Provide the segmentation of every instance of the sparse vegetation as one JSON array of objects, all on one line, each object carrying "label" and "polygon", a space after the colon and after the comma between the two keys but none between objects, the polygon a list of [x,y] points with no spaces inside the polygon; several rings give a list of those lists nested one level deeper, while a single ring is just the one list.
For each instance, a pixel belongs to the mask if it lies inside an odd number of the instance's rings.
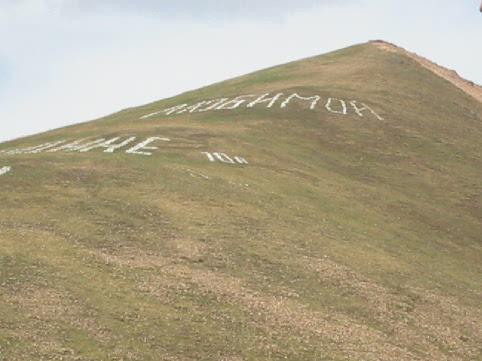
[{"label": "sparse vegetation", "polygon": [[[99,361],[114,360],[191,360],[242,361],[281,360],[482,361],[482,104],[402,53],[384,51],[373,44],[365,44],[252,74],[137,108],[128,109],[98,120],[3,144],[1,149],[35,145],[55,139],[106,136],[167,136],[175,141],[164,144],[150,157],[137,157],[123,153],[51,153],[10,155],[0,154],[0,167],[11,166],[13,170],[0,177],[0,359],[10,361],[53,360]],[[333,95],[370,102],[383,112],[384,120],[311,111],[254,109],[203,113],[139,120],[140,116],[166,106],[230,94],[292,90]],[[235,167],[207,161],[202,152],[221,151],[246,157],[250,165]]]}]

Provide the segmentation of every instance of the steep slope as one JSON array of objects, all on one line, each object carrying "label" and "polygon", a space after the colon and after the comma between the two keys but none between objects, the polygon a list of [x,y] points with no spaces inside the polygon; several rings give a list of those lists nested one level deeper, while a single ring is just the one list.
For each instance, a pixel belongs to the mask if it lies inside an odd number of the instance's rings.
[{"label": "steep slope", "polygon": [[401,52],[387,52],[372,42],[258,72],[89,122],[0,145],[0,323],[0,355],[6,360],[381,360],[482,360],[482,320],[482,103]]},{"label": "steep slope", "polygon": [[372,43],[381,49],[392,52],[395,52],[403,54],[413,59],[423,66],[437,75],[443,78],[473,97],[480,102],[482,102],[482,87],[459,76],[456,71],[448,69],[414,53],[408,51],[395,45],[381,40],[377,40]]}]

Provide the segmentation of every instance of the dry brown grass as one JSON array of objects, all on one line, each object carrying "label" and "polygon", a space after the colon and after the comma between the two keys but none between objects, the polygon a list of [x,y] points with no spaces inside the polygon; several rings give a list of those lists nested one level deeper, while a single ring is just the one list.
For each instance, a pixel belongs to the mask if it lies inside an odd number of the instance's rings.
[{"label": "dry brown grass", "polygon": [[480,351],[479,343],[482,338],[482,330],[479,326],[482,322],[481,310],[461,305],[459,301],[454,298],[416,288],[397,290],[389,289],[357,274],[348,268],[327,259],[321,260],[307,260],[307,264],[315,271],[324,282],[329,282],[339,288],[348,290],[360,296],[365,300],[370,312],[386,329],[390,330],[392,340],[401,345],[405,344],[416,345],[441,360],[446,358],[434,344],[450,349],[453,356],[461,360],[475,359]]},{"label": "dry brown grass", "polygon": [[[392,332],[388,334],[366,326],[359,321],[333,310],[325,314],[313,311],[298,301],[296,295],[292,297],[276,296],[261,293],[250,288],[240,279],[224,274],[177,264],[175,260],[156,255],[127,254],[115,256],[103,254],[102,258],[117,265],[143,269],[156,267],[158,274],[139,285],[139,289],[165,301],[173,293],[194,292],[200,296],[207,295],[213,297],[220,303],[227,303],[242,307],[249,316],[253,325],[260,327],[269,335],[274,332],[298,337],[301,343],[306,339],[316,340],[332,352],[343,355],[351,360],[422,360],[427,359],[409,351],[402,346],[411,343],[418,346],[437,360],[462,360],[475,354],[477,346],[472,343],[464,349],[459,345],[463,342],[451,334],[443,334],[445,325],[442,321],[439,328],[431,330],[430,334],[424,335],[410,328],[410,323],[418,319],[422,327],[433,327],[433,311],[439,307],[440,298],[433,296],[433,302],[439,302],[431,306],[427,298],[420,302],[420,306],[407,318],[399,317],[405,310],[412,307],[408,301],[391,293],[383,287],[362,278],[347,268],[329,260],[311,262],[309,266],[324,279],[337,284],[340,288],[348,288],[366,298],[373,312],[378,315],[379,321],[390,325]],[[454,357],[449,359],[431,343],[426,341],[424,337],[443,337],[447,344],[454,349]],[[191,259],[199,257],[200,253],[196,244],[180,242],[180,254]],[[468,314],[461,322],[463,326],[474,326],[472,317]],[[457,310],[460,317],[461,312]]]},{"label": "dry brown grass", "polygon": [[29,342],[28,352],[42,359],[49,360],[53,359],[72,360],[82,360],[75,356],[75,351],[65,346],[53,335],[60,330],[52,326],[61,319],[66,327],[81,331],[100,344],[104,344],[113,338],[111,331],[99,325],[94,314],[82,307],[80,303],[71,296],[49,287],[29,286],[18,289],[9,295],[5,295],[4,301],[15,309],[27,319],[28,323],[19,324],[13,329],[16,339]]},{"label": "dry brown grass", "polygon": [[[215,298],[220,303],[234,304],[244,309],[256,327],[261,327],[268,335],[274,332],[299,337],[301,343],[304,338],[314,339],[323,344],[325,348],[355,360],[424,360],[428,359],[465,361],[474,359],[478,356],[482,331],[479,326],[482,318],[479,310],[461,305],[459,301],[451,297],[415,288],[400,290],[390,289],[362,276],[345,266],[328,259],[303,259],[304,264],[319,277],[321,282],[364,298],[369,313],[383,326],[383,332],[364,325],[362,320],[349,317],[334,310],[327,313],[315,312],[299,301],[299,296],[293,293],[291,297],[270,295],[251,289],[243,280],[225,274],[183,264],[180,260],[195,262],[207,251],[204,244],[189,240],[177,240],[177,257],[171,258],[156,254],[145,254],[133,249],[117,255],[97,253],[104,261],[123,267],[131,267],[135,269],[153,269],[157,274],[137,285],[140,291],[147,292],[160,300],[167,300],[172,293],[193,292],[199,296],[208,295]],[[406,349],[403,345],[411,345],[420,352],[416,354]],[[441,349],[450,349],[450,358]]]}]

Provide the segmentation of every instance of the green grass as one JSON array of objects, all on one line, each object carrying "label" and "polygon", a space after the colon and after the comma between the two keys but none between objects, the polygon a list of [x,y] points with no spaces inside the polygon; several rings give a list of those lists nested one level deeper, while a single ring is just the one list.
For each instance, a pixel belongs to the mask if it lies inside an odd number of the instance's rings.
[{"label": "green grass", "polygon": [[[481,360],[482,286],[482,105],[408,58],[365,44],[261,71],[93,121],[6,143],[0,149],[35,145],[61,138],[132,136],[166,136],[172,138],[149,158],[96,150],[86,153],[0,154],[0,166],[11,165],[13,171],[0,178],[0,360],[224,360],[228,361],[289,360]],[[240,94],[269,92],[328,95],[364,101],[383,115],[384,122],[371,117],[340,116],[321,110],[312,112],[295,107],[268,110],[259,108],[140,119],[142,115],[176,104]],[[209,162],[201,151],[222,151],[247,158],[249,165],[238,167]]]}]

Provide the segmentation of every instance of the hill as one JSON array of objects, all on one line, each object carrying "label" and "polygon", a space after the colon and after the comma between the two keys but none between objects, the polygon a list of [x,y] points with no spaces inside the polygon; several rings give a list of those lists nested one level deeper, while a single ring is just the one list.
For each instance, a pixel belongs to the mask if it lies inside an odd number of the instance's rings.
[{"label": "hill", "polygon": [[372,42],[268,69],[88,122],[1,144],[0,153],[0,360],[205,360],[228,361],[287,360],[408,360],[482,360],[482,102],[466,87],[458,85],[410,53],[386,43]]}]

